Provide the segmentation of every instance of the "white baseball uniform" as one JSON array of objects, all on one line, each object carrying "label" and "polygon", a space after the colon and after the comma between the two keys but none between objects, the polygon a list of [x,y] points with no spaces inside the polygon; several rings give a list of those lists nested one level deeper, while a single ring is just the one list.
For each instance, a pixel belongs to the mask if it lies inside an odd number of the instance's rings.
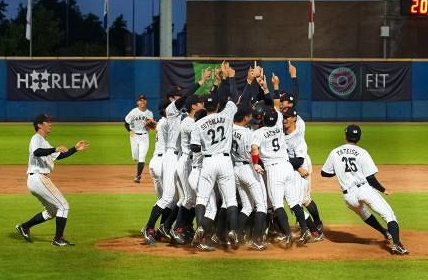
[{"label": "white baseball uniform", "polygon": [[149,171],[151,175],[154,182],[156,195],[159,199],[162,195],[162,163],[163,155],[166,149],[165,142],[166,137],[164,127],[166,124],[166,118],[162,117],[157,123],[156,130],[156,138],[155,147],[152,159],[150,160],[149,167]]},{"label": "white baseball uniform", "polygon": [[197,121],[195,127],[195,132],[192,136],[191,144],[201,145],[201,151],[204,157],[202,167],[198,189],[196,204],[201,204],[206,206],[209,198],[213,190],[214,183],[217,182],[226,207],[237,206],[236,193],[236,189],[232,161],[230,156],[230,152],[232,140],[232,131],[233,119],[237,109],[236,105],[232,101],[228,101],[223,110],[217,113],[210,114]]},{"label": "white baseball uniform", "polygon": [[283,115],[277,111],[278,119],[275,125],[271,127],[263,127],[255,131],[253,135],[253,139],[251,144],[257,146],[259,149],[259,157],[262,161],[266,170],[268,195],[274,209],[275,210],[284,206],[283,201],[285,195],[286,200],[291,208],[302,201],[299,193],[297,193],[293,185],[294,179],[294,171],[292,166],[288,160],[287,147],[285,143],[283,129]]},{"label": "white baseball uniform", "polygon": [[180,137],[181,135],[181,148],[182,154],[178,161],[177,168],[177,174],[180,180],[182,189],[184,196],[183,201],[181,202],[183,206],[189,209],[195,205],[196,199],[196,193],[192,189],[189,184],[189,176],[192,166],[192,161],[193,157],[192,152],[190,149],[191,133],[195,126],[195,122],[193,117],[188,116],[182,120],[180,128],[181,130]]},{"label": "white baseball uniform", "polygon": [[47,220],[56,217],[60,217],[67,218],[69,210],[69,205],[66,199],[49,178],[49,174],[54,170],[54,162],[61,152],[56,152],[46,156],[37,157],[33,154],[37,149],[41,148],[45,149],[49,148],[53,148],[46,139],[39,134],[37,132],[31,139],[29,147],[29,157],[27,173],[28,176],[27,181],[27,186],[31,193],[41,202],[45,209],[42,213],[44,219]]},{"label": "white baseball uniform", "polygon": [[242,207],[241,212],[248,216],[249,216],[255,206],[257,211],[265,213],[267,212],[267,202],[266,191],[263,180],[259,174],[252,168],[251,157],[251,151],[252,131],[245,127],[233,124],[233,130],[232,147],[231,151],[234,168],[236,185],[241,199]]},{"label": "white baseball uniform", "polygon": [[375,174],[378,170],[368,152],[364,149],[356,145],[348,144],[344,144],[332,150],[322,168],[323,171],[330,174],[336,174],[340,184],[345,202],[349,208],[355,212],[364,220],[370,217],[371,213],[367,210],[366,205],[380,215],[387,223],[391,221],[396,221],[395,215],[391,207],[386,201],[367,181],[366,177]]},{"label": "white baseball uniform", "polygon": [[147,109],[142,111],[137,107],[131,110],[125,117],[125,122],[129,124],[129,128],[134,132],[134,135],[130,136],[131,147],[131,151],[133,160],[140,162],[145,162],[145,160],[149,145],[149,138],[148,133],[145,127],[146,119],[153,119],[153,113]]}]

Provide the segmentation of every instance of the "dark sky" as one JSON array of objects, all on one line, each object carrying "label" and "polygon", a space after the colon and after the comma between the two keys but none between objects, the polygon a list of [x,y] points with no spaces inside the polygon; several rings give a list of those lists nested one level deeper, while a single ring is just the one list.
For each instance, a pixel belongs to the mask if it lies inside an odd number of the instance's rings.
[{"label": "dark sky", "polygon": [[[138,33],[142,33],[143,29],[151,23],[152,11],[153,10],[156,16],[159,12],[159,0],[135,0],[135,31]],[[111,23],[119,14],[123,14],[124,18],[127,22],[128,29],[132,30],[132,0],[110,0],[110,17],[109,22]],[[182,30],[186,19],[186,0],[172,0],[173,6],[172,18],[174,25],[174,37],[176,36],[177,32]],[[80,8],[81,12],[84,14],[91,12],[99,16],[102,21],[103,14],[103,6],[104,0],[76,0],[77,4]],[[28,0],[4,0],[7,5],[8,3],[7,12],[8,18],[13,18],[16,16],[19,4],[21,3],[25,6],[27,6]]]}]

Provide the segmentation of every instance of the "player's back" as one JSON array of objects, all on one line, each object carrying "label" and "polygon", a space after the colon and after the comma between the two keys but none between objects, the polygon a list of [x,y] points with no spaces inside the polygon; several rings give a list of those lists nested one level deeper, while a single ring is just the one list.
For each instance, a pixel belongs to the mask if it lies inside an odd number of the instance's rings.
[{"label": "player's back", "polygon": [[360,186],[363,184],[368,183],[366,177],[376,173],[378,170],[371,157],[366,150],[356,145],[350,144],[344,144],[332,150],[326,162],[323,167],[323,171],[330,173],[335,173],[338,178],[340,184],[344,190],[345,190],[353,186]]},{"label": "player's back", "polygon": [[181,143],[181,147],[182,153],[189,154],[191,154],[190,146],[191,136],[191,132],[194,128],[195,126],[195,122],[193,117],[187,116],[187,117],[183,119],[180,125],[181,133],[180,131]]},{"label": "player's back", "polygon": [[166,108],[167,122],[166,131],[167,129],[166,135],[167,137],[165,143],[166,141],[166,148],[168,149],[172,149],[176,151],[180,151],[181,150],[180,137],[180,126],[182,118],[183,113],[177,108],[174,101]]},{"label": "player's back", "polygon": [[165,152],[166,146],[165,147],[166,132],[165,127],[166,123],[166,119],[167,118],[163,117],[157,122],[156,131],[156,138],[154,154],[162,154]]},{"label": "player's back", "polygon": [[233,124],[232,146],[231,149],[232,158],[234,162],[242,162],[246,161],[249,162],[252,160],[250,155],[251,149],[252,131],[245,127]]}]

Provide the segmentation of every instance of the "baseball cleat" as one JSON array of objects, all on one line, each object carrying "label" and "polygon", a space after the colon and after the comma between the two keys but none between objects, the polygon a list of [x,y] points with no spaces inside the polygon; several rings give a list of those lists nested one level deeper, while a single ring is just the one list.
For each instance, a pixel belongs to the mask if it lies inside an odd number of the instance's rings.
[{"label": "baseball cleat", "polygon": [[398,244],[393,245],[391,249],[391,253],[394,254],[402,255],[409,254],[409,251],[403,246],[404,245],[400,243]]},{"label": "baseball cleat", "polygon": [[215,251],[215,248],[207,243],[204,238],[203,238],[202,242],[198,243],[196,246],[196,247],[199,251],[206,252]]},{"label": "baseball cleat", "polygon": [[183,228],[178,228],[176,229],[171,229],[170,232],[171,238],[171,242],[173,242],[178,245],[183,245],[187,243],[183,232]]},{"label": "baseball cleat", "polygon": [[313,241],[316,242],[318,242],[323,240],[325,236],[323,232],[320,233],[318,232],[317,231],[313,237]]},{"label": "baseball cleat", "polygon": [[196,230],[192,241],[191,242],[191,246],[195,247],[201,243],[204,236],[204,231],[202,227],[200,225]]},{"label": "baseball cleat", "polygon": [[302,232],[302,234],[301,235],[297,241],[297,245],[300,246],[304,245],[305,244],[309,241],[311,237],[311,234],[308,228],[306,231]]},{"label": "baseball cleat", "polygon": [[75,246],[75,244],[70,242],[71,241],[65,240],[65,239],[61,237],[60,239],[56,239],[52,240],[51,245],[54,246],[64,247],[65,246]]},{"label": "baseball cleat", "polygon": [[146,228],[143,228],[141,232],[144,238],[145,244],[148,245],[154,245],[156,243],[155,238],[155,233],[154,229],[149,229],[145,227]]},{"label": "baseball cleat", "polygon": [[238,249],[239,245],[239,241],[238,236],[235,230],[231,230],[227,235],[227,241],[230,242],[231,245],[234,250]]},{"label": "baseball cleat", "polygon": [[163,237],[169,240],[170,241],[171,239],[170,230],[166,228],[165,228],[164,224],[160,224],[158,230],[159,234],[160,232],[161,237]]},{"label": "baseball cleat", "polygon": [[140,183],[141,177],[142,176],[136,176],[133,181],[135,183]]},{"label": "baseball cleat", "polygon": [[267,245],[266,243],[262,241],[250,240],[249,243],[249,248],[254,250],[261,251],[267,249]]},{"label": "baseball cleat", "polygon": [[28,242],[32,243],[33,241],[32,237],[31,237],[29,229],[25,229],[22,225],[23,224],[19,224],[15,226],[16,231]]}]

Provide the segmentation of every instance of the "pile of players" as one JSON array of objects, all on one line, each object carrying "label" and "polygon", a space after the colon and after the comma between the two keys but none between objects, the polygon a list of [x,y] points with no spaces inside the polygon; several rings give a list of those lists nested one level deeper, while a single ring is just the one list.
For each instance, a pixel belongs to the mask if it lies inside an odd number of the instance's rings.
[{"label": "pile of players", "polygon": [[[159,110],[162,117],[158,122],[154,155],[149,165],[150,172],[154,181],[158,200],[152,209],[149,219],[142,231],[146,245],[163,240],[179,245],[190,244],[202,251],[213,251],[215,246],[229,246],[236,249],[243,243],[256,250],[265,250],[268,242],[281,242],[288,248],[294,240],[299,246],[311,241],[320,241],[324,238],[323,227],[315,202],[310,198],[310,183],[311,165],[304,136],[306,126],[297,113],[295,107],[299,94],[296,69],[291,63],[287,64],[293,88],[287,93],[279,89],[280,78],[272,73],[271,81],[274,92],[271,96],[263,69],[259,66],[250,67],[243,93],[237,90],[235,70],[225,61],[219,69],[203,71],[201,80],[188,90],[173,86],[167,94],[167,100],[160,103]],[[202,99],[194,93],[212,74],[216,78],[210,93]],[[297,221],[300,233],[293,237],[284,205],[284,198]],[[155,225],[160,217],[160,225],[155,231]],[[192,223],[196,217],[196,232]]]}]

